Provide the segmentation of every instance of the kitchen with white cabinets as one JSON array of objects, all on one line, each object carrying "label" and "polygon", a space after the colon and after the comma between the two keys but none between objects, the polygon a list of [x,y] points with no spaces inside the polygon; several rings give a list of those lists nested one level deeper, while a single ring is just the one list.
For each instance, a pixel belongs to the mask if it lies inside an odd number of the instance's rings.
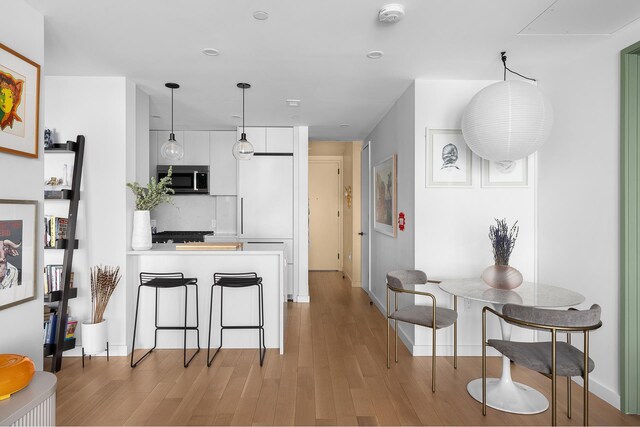
[{"label": "kitchen with white cabinets", "polygon": [[285,299],[297,300],[296,261],[294,252],[294,164],[297,156],[294,151],[296,136],[293,127],[246,127],[245,131],[255,150],[254,156],[248,161],[239,161],[234,158],[231,149],[241,134],[241,129],[200,131],[174,130],[176,140],[184,146],[184,154],[181,160],[166,159],[160,153],[160,148],[169,137],[170,131],[151,130],[149,138],[149,170],[152,177],[158,178],[158,171],[169,165],[174,166],[174,172],[185,167],[194,172],[208,168],[208,193],[178,193],[173,196],[173,204],[161,205],[151,213],[152,227],[157,232],[153,241],[180,243],[185,241],[240,241],[248,244],[257,243],[285,247]]}]

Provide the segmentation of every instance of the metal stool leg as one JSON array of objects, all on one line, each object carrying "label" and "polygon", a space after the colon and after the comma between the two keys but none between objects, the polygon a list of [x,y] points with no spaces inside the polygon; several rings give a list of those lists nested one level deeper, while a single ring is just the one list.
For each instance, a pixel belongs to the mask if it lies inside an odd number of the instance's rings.
[{"label": "metal stool leg", "polygon": [[262,284],[258,284],[259,292],[259,344],[260,362],[260,366],[263,366],[263,363],[266,352],[266,345],[264,337],[264,318],[263,295],[263,288]]},{"label": "metal stool leg", "polygon": [[[207,362],[208,366],[210,366],[222,347],[223,343],[223,332],[225,328],[223,324],[223,293],[224,287],[220,285],[220,327],[221,325],[220,332],[220,345],[215,351],[213,355]],[[213,289],[215,285],[212,286],[211,304],[212,304],[213,300]],[[211,306],[210,313],[210,320],[211,318],[212,306]],[[210,321],[210,334],[211,332],[211,319]]]},{"label": "metal stool leg", "polygon": [[[200,349],[199,344],[199,334],[198,337],[198,348],[188,361],[187,360],[186,342],[187,336],[187,330],[191,328],[188,327],[187,320],[188,296],[188,285],[184,285],[185,293],[185,314],[184,329],[183,352],[183,359],[184,367],[187,368],[195,356],[199,353]],[[196,305],[197,303],[197,285],[195,286],[196,298]],[[195,328],[196,332],[198,332],[198,322],[197,320]],[[197,315],[197,308],[196,310],[196,317]]]},{"label": "metal stool leg", "polygon": [[[135,344],[137,325],[137,321],[139,306],[139,302],[141,286],[139,286],[137,296],[136,308],[134,320],[134,327],[132,349],[130,367],[134,368],[145,358],[156,348],[157,338],[157,328],[155,334],[156,338],[154,341],[154,346],[135,362],[134,361]],[[156,290],[156,320],[157,318],[157,288]],[[157,320],[156,325],[157,327]]]}]

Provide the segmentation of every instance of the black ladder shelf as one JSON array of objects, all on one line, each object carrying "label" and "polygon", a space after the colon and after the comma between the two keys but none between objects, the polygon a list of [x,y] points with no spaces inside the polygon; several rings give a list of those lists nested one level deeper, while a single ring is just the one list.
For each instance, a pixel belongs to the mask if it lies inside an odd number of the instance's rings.
[{"label": "black ladder shelf", "polygon": [[[63,290],[54,298],[59,301],[57,310],[58,320],[56,324],[54,343],[44,345],[44,356],[53,356],[51,367],[53,373],[60,371],[62,366],[62,352],[75,347],[75,339],[65,340],[66,332],[68,300],[78,294],[77,290],[70,287],[70,283],[74,250],[77,246],[76,234],[77,216],[80,197],[80,189],[82,173],[85,139],[84,135],[78,135],[76,141],[68,141],[64,149],[59,148],[45,149],[45,152],[74,152],[74,165],[71,191],[61,193],[60,197],[44,197],[48,198],[61,198],[69,200],[67,235],[63,245],[64,249],[62,276]],[[75,244],[67,244],[72,241]]]}]

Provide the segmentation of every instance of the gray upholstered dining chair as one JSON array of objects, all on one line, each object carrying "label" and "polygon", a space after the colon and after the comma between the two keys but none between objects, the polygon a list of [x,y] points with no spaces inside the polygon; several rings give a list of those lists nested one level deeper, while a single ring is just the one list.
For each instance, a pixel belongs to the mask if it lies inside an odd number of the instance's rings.
[{"label": "gray upholstered dining chair", "polygon": [[[582,376],[584,381],[584,405],[583,424],[588,426],[588,407],[589,393],[588,380],[589,374],[595,367],[593,360],[589,358],[589,332],[603,326],[600,320],[601,307],[595,303],[589,310],[561,310],[543,309],[512,304],[505,304],[501,314],[489,307],[483,307],[482,344],[482,367],[483,415],[486,415],[486,345],[491,346],[514,362],[549,377],[552,381],[552,425],[556,426],[556,387],[558,375],[567,377],[567,416],[571,419],[571,376]],[[486,316],[487,310],[509,323],[517,326],[551,332],[551,342],[519,342],[504,340],[486,339]],[[584,353],[571,345],[571,333],[583,332],[584,341]],[[557,332],[567,333],[567,342],[557,342]]]},{"label": "gray upholstered dining chair", "polygon": [[[398,321],[426,327],[432,329],[432,392],[435,392],[436,382],[436,330],[448,327],[454,325],[454,369],[457,369],[457,297],[454,295],[454,310],[437,306],[436,296],[431,293],[418,291],[410,288],[414,285],[436,284],[440,281],[428,280],[424,272],[417,270],[399,270],[389,272],[386,277],[387,287],[386,309],[387,321],[387,368],[390,368],[390,320],[394,320],[395,336],[395,362],[398,363]],[[405,293],[430,297],[433,305],[418,305],[412,304],[398,309],[398,293]],[[390,292],[394,292],[394,311],[390,312]]]}]

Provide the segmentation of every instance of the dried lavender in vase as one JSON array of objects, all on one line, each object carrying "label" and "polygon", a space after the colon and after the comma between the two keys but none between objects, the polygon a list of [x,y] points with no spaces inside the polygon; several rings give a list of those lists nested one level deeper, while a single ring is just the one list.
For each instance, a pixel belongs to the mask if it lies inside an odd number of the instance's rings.
[{"label": "dried lavender in vase", "polygon": [[515,245],[518,236],[519,228],[517,225],[518,221],[516,221],[510,229],[505,219],[500,220],[495,219],[497,225],[491,225],[489,229],[489,237],[492,243],[495,265],[509,265],[509,259]]}]

